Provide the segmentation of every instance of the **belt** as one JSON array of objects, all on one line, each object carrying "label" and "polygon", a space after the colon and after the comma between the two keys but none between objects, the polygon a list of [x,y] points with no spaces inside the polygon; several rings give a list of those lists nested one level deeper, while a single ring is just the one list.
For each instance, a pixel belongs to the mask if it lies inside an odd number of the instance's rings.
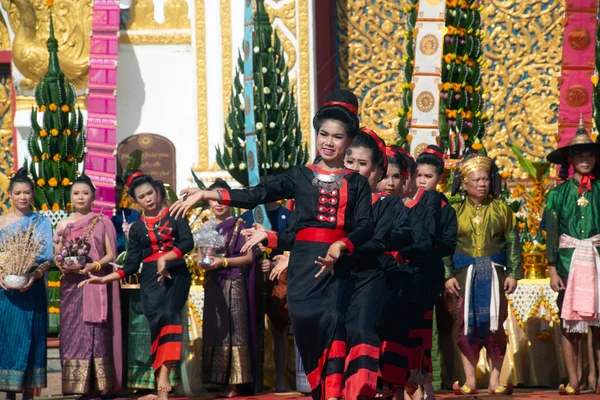
[{"label": "belt", "polygon": [[347,233],[343,230],[334,229],[318,228],[305,228],[297,232],[296,238],[297,241],[316,242],[326,243],[331,244],[345,237]]}]

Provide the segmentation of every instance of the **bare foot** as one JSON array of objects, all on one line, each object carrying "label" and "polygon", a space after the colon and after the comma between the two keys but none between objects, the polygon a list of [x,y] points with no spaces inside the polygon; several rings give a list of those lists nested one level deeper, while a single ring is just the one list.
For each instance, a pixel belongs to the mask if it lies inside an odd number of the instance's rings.
[{"label": "bare foot", "polygon": [[168,400],[168,398],[169,392],[159,390],[157,393],[157,400]]},{"label": "bare foot", "polygon": [[157,400],[158,398],[159,397],[155,394],[149,394],[138,398],[138,400]]},{"label": "bare foot", "polygon": [[[238,396],[238,393],[234,390],[226,390],[226,391],[219,393],[218,396],[220,398],[233,398]],[[161,400],[160,398],[159,400]]]}]

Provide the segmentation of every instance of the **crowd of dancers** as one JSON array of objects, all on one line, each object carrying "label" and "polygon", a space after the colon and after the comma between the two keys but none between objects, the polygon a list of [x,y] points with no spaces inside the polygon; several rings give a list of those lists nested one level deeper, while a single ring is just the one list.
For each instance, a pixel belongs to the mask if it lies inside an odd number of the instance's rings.
[{"label": "crowd of dancers", "polygon": [[[487,390],[490,394],[511,395],[513,387],[499,379],[507,344],[503,326],[508,310],[506,295],[514,292],[522,272],[519,232],[515,216],[499,196],[502,181],[492,159],[475,151],[465,154],[452,179],[452,193],[464,193],[464,199],[454,206],[436,189],[444,177],[444,155],[437,145],[429,145],[416,159],[398,146],[388,146],[372,129],[360,128],[358,99],[349,91],[333,91],[313,118],[318,156],[312,165],[295,167],[250,189],[232,189],[220,180],[207,190],[185,189],[170,209],[163,206],[164,185],[138,170],[125,177],[129,192],[144,214],[134,223],[123,213],[116,232],[111,220],[92,211],[95,187],[84,174],[72,183],[71,199],[75,213],[59,223],[54,240],[48,219],[30,210],[36,187],[22,170],[9,183],[14,210],[0,218],[0,240],[14,224],[36,224],[49,243],[31,270],[29,285],[20,292],[0,290],[0,328],[4,338],[0,343],[0,388],[10,399],[23,390],[26,400],[46,385],[46,344],[47,306],[43,276],[53,258],[62,270],[60,343],[63,393],[114,396],[122,390],[122,344],[118,281],[139,272],[141,307],[150,329],[151,345],[148,352],[160,399],[166,399],[173,386],[170,376],[182,353],[182,314],[190,289],[190,274],[183,257],[195,246],[185,214],[198,203],[208,201],[227,243],[225,256],[214,258],[206,267],[204,324],[203,381],[225,385],[224,398],[238,395],[238,386],[257,379],[251,370],[259,364],[252,276],[246,269],[258,253],[270,253],[274,262],[265,261],[263,268],[275,280],[287,280],[287,290],[269,307],[288,310],[295,339],[314,399],[434,398],[431,354],[434,307],[440,304],[444,291],[453,297],[453,323],[466,381],[454,385],[455,394],[477,394],[476,363],[484,346],[491,372]],[[549,160],[562,166],[561,173],[573,172],[572,178],[550,191],[546,216],[551,283],[559,295],[564,335],[563,346],[570,382],[558,390],[564,394],[579,394],[577,345],[582,333],[599,324],[598,254],[600,187],[592,175],[599,149],[581,128],[572,143],[548,155]],[[273,231],[253,223],[252,216],[232,217],[230,206],[249,209],[285,199],[294,200],[293,213],[269,208]],[[90,245],[89,261],[77,272],[63,267],[63,238],[84,237]],[[124,243],[117,244],[120,233],[128,236],[128,252],[123,268],[114,270],[112,263]],[[278,336],[284,336],[290,321],[275,312],[268,314]],[[286,352],[276,340],[276,359]],[[594,302],[584,301],[591,292]],[[279,375],[277,386],[284,387]]]}]

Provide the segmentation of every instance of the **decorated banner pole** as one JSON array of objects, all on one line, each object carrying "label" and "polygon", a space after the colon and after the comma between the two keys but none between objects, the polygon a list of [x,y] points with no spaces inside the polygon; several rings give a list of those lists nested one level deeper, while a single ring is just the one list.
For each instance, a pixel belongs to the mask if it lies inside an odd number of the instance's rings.
[{"label": "decorated banner pole", "polygon": [[[257,152],[257,145],[255,125],[254,100],[253,53],[254,55],[253,42],[253,38],[254,32],[252,0],[245,0],[244,37],[244,43],[243,47],[244,57],[244,97],[246,149],[247,166],[249,186],[253,187],[259,184],[260,180]],[[267,230],[271,228],[264,205],[260,205],[253,210],[254,222],[263,225]],[[254,332],[253,343],[258,344],[260,360],[254,360],[254,366],[262,365],[262,361],[264,354],[263,341],[257,339],[261,336],[258,332]],[[262,380],[263,380],[262,368],[255,368],[255,392],[263,392]],[[267,300],[263,298],[263,303]]]},{"label": "decorated banner pole", "polygon": [[[246,145],[247,169],[249,180],[249,186],[253,187],[259,184],[260,180],[257,152],[255,123],[254,102],[253,54],[253,36],[254,32],[253,21],[253,9],[251,0],[245,0],[245,19],[244,42],[244,91]],[[263,225],[266,229],[270,229],[270,223],[266,215],[264,205],[260,205],[253,210],[254,219],[256,223]]]}]

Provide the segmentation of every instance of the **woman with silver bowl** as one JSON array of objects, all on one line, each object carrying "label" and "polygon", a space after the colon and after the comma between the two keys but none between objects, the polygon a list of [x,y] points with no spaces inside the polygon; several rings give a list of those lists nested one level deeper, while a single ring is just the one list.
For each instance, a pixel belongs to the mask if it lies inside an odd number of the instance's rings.
[{"label": "woman with silver bowl", "polygon": [[32,205],[35,194],[34,182],[27,176],[27,170],[22,167],[10,181],[8,193],[14,207],[10,213],[0,216],[0,241],[6,235],[14,234],[14,229],[28,229],[33,223],[36,235],[41,239],[43,249],[25,276],[25,285],[20,289],[9,289],[16,283],[10,281],[20,277],[10,276],[0,270],[0,331],[2,335],[0,347],[0,391],[5,391],[7,400],[14,400],[17,393],[23,392],[23,400],[30,400],[46,386],[46,371],[47,297],[43,277],[50,265],[53,257],[52,234],[52,226],[48,218],[32,211]]}]

